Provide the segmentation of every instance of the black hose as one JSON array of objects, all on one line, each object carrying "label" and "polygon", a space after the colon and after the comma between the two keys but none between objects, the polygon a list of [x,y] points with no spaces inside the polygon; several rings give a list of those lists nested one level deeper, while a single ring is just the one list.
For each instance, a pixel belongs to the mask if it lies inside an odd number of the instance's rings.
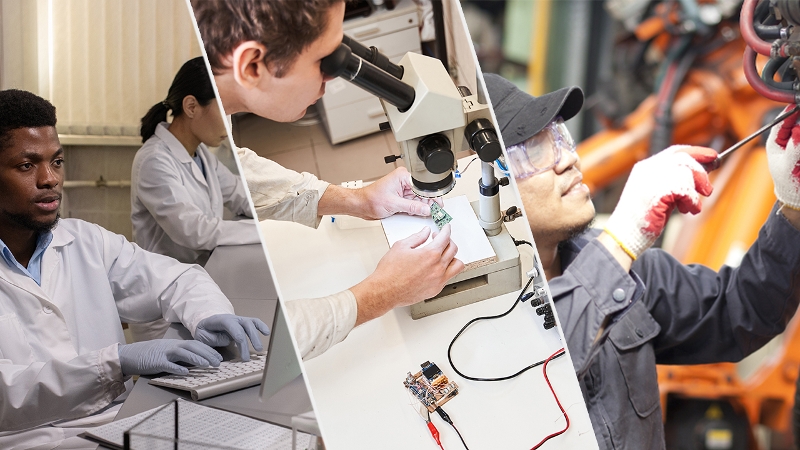
[{"label": "black hose", "polygon": [[754,29],[759,38],[763,40],[772,40],[780,38],[780,24],[775,24],[776,20],[774,15],[770,13],[769,6],[769,1],[763,1],[758,4],[754,13]]},{"label": "black hose", "polygon": [[697,56],[697,52],[689,50],[681,60],[676,70],[673,83],[670,87],[666,101],[666,113],[671,116],[672,111],[672,107],[678,91],[692,66]]},{"label": "black hose", "polygon": [[777,72],[781,78],[781,81],[785,82],[790,81],[794,81],[798,80],[798,76],[796,71],[794,70],[792,62],[792,58],[787,58],[785,63],[781,65]]},{"label": "black hose", "polygon": [[756,31],[757,36],[763,40],[771,40],[780,39],[781,37],[780,33],[781,27],[780,25],[765,25],[762,23],[756,22],[754,25],[755,33]]},{"label": "black hose", "polygon": [[[684,36],[685,40],[678,45],[674,55],[681,58],[664,102],[658,105],[654,115],[655,125],[650,141],[650,152],[657,152],[671,144],[674,125],[672,114],[672,108],[678,91],[697,58],[712,52],[727,43],[722,37],[718,36],[701,45],[691,46],[691,36]],[[681,51],[686,52],[679,56]]]},{"label": "black hose", "polygon": [[759,20],[763,19],[767,15],[769,14],[769,1],[761,1],[756,7],[755,11],[754,12],[754,18],[759,18]]},{"label": "black hose", "polygon": [[653,154],[671,145],[674,128],[674,121],[672,115],[672,107],[674,103],[676,95],[689,71],[698,54],[695,49],[690,49],[682,57],[677,67],[668,89],[667,95],[663,103],[658,105],[655,114],[655,124],[650,141],[650,152]]},{"label": "black hose", "polygon": [[769,59],[763,69],[761,77],[768,86],[778,89],[787,90],[792,90],[795,82],[789,81],[775,81],[774,76],[775,74],[788,59],[789,58],[779,58],[777,59]]}]

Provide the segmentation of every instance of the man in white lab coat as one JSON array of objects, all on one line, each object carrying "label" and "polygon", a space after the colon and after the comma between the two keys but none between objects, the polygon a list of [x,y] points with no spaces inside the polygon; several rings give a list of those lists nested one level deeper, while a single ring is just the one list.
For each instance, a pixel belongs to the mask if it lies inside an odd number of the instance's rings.
[{"label": "man in white lab coat", "polygon": [[[320,72],[320,60],[336,49],[343,39],[344,0],[228,0],[224,1],[193,1],[193,9],[226,114],[248,111],[273,120],[287,122],[299,119],[324,93],[327,77]],[[428,228],[395,244],[381,260],[374,273],[350,289],[323,298],[288,301],[286,308],[302,357],[308,359],[318,355],[345,338],[353,327],[382,315],[395,307],[413,304],[438,294],[448,280],[463,270],[464,264],[455,257],[457,248],[450,238],[450,228],[447,224],[425,247],[419,247],[431,233]],[[430,199],[423,201],[412,192],[409,173],[403,168],[399,168],[364,189],[347,189],[319,180],[311,174],[291,171],[245,148],[237,151],[259,219],[290,220],[316,228],[322,215],[343,214],[369,219],[380,219],[397,213],[430,216]]]},{"label": "man in white lab coat", "polygon": [[[55,127],[55,108],[47,101],[23,90],[0,91],[0,448],[85,448],[88,442],[74,437],[87,427],[112,420],[131,386],[131,374],[187,373],[178,362],[201,366],[218,365],[222,357],[208,345],[221,346],[235,340],[240,349],[246,349],[248,338],[258,350],[262,349],[256,332],[269,332],[261,321],[233,315],[233,308],[210,277],[197,266],[182,264],[170,258],[145,251],[125,239],[94,224],[74,219],[58,219],[65,158]],[[150,321],[160,317],[185,325],[198,340],[158,340],[126,345],[120,322]]]}]

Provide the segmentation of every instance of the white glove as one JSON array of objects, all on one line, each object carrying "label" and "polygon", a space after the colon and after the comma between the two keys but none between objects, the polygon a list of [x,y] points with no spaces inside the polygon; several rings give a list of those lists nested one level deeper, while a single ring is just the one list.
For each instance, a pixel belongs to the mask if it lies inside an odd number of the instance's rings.
[{"label": "white glove", "polygon": [[655,155],[637,163],[633,168],[617,205],[606,225],[605,232],[610,235],[631,258],[635,260],[654,243],[663,230],[673,209],[677,207],[680,212],[696,214],[701,210],[700,195],[707,196],[711,194],[712,187],[708,179],[708,175],[701,165],[715,160],[718,154],[711,148],[675,145],[670,147]]},{"label": "white glove", "polygon": [[[797,122],[800,117],[800,111],[786,118],[780,126],[773,127],[770,132],[766,147],[769,168],[774,184],[774,191],[777,199],[787,206],[793,209],[800,209],[800,126]],[[784,112],[793,107],[791,104]]]}]

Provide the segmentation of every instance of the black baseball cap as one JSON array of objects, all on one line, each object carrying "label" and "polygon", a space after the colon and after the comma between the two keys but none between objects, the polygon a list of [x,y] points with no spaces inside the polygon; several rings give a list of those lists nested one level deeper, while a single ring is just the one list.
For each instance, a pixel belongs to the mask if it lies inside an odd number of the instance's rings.
[{"label": "black baseball cap", "polygon": [[582,90],[577,86],[562,88],[554,92],[537,97],[532,96],[516,87],[513,83],[495,74],[487,73],[484,76],[489,98],[497,118],[499,128],[506,146],[516,145],[526,140],[541,131],[559,115],[565,121],[575,116],[580,110],[583,104],[584,96]]}]

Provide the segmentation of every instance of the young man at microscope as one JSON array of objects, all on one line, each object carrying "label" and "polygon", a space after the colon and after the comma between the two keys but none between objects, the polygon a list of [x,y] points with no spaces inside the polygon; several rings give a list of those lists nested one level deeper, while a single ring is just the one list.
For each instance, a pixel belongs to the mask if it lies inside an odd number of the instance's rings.
[{"label": "young man at microscope", "polygon": [[[203,1],[193,1],[194,12],[226,114],[247,111],[272,120],[286,122],[300,119],[307,109],[323,95],[327,77],[320,72],[320,60],[338,48],[343,36],[344,0],[235,0]],[[384,314],[395,307],[416,303],[439,293],[447,281],[463,269],[463,263],[454,257],[458,249],[450,238],[450,229],[448,225],[424,247],[417,247],[429,237],[427,229],[395,244],[381,260],[374,273],[350,289],[327,297],[286,302],[286,309],[304,360],[312,358],[344,339],[353,327]],[[247,149],[237,149],[251,195],[260,219],[290,220],[316,227],[323,214],[346,214],[367,219],[379,219],[398,213],[429,216],[431,200],[423,201],[412,192],[409,173],[403,168],[399,168],[367,187],[355,190],[330,185],[307,173],[298,174],[264,158]]]},{"label": "young man at microscope", "polygon": [[601,449],[663,449],[665,445],[655,364],[695,364],[740,360],[782,332],[798,306],[800,290],[800,180],[792,172],[800,157],[800,142],[788,138],[795,127],[796,115],[771,131],[767,154],[778,202],[738,269],[725,266],[717,272],[698,265],[682,265],[661,249],[649,249],[663,229],[672,209],[695,214],[700,211],[700,196],[708,196],[713,189],[701,164],[714,160],[717,152],[703,147],[674,146],[634,165],[619,201],[604,230],[589,230],[595,211],[581,173],[575,146],[563,122],[578,113],[584,100],[579,88],[565,88],[535,99],[498,75],[486,74],[485,82],[507,150],[509,166],[515,177],[556,308]]},{"label": "young man at microscope", "polygon": [[[0,90],[0,448],[92,448],[97,447],[77,437],[85,428],[113,420],[132,385],[131,375],[164,373],[187,374],[188,370],[177,362],[200,366],[218,366],[222,358],[213,348],[235,341],[246,360],[249,355],[249,339],[257,350],[263,350],[257,334],[270,332],[261,320],[233,315],[232,305],[202,268],[147,251],[94,224],[75,219],[59,219],[64,173],[64,153],[56,133],[56,109],[46,100],[23,90]],[[146,322],[162,317],[169,322],[182,322],[197,340],[160,339],[126,345],[121,322]]]}]

